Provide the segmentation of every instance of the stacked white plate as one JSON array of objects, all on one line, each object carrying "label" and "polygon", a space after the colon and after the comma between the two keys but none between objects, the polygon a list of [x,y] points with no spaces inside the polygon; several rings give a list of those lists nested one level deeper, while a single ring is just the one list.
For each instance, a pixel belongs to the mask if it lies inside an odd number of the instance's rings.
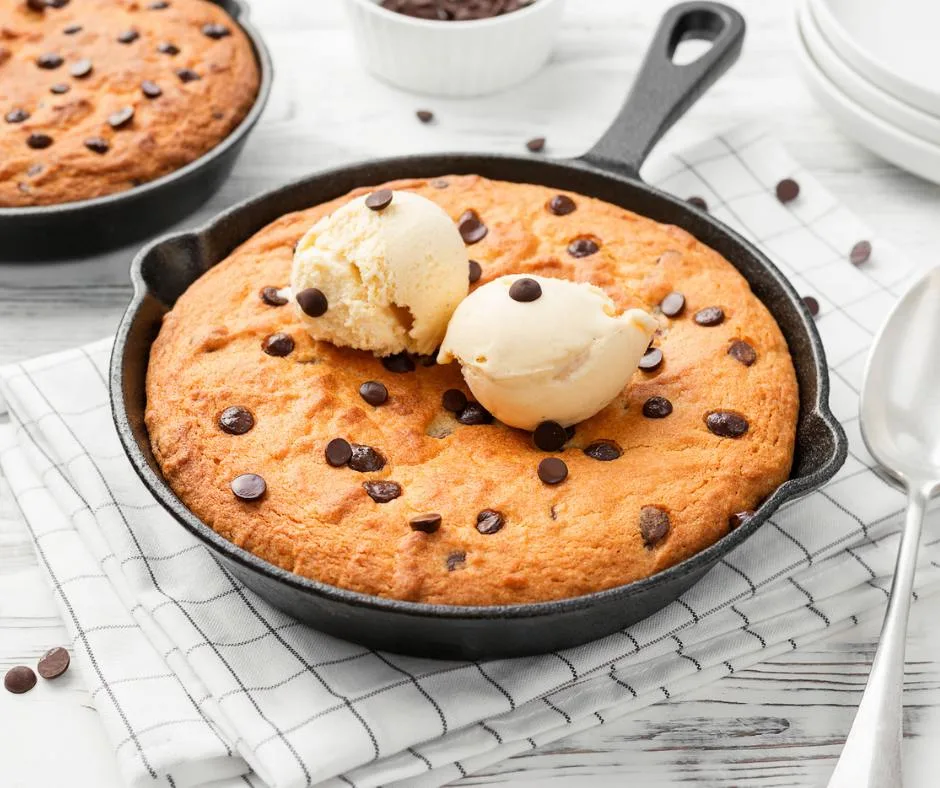
[{"label": "stacked white plate", "polygon": [[940,0],[799,0],[797,15],[797,46],[804,79],[817,100],[827,109],[844,132],[889,161],[921,177],[940,184]]}]

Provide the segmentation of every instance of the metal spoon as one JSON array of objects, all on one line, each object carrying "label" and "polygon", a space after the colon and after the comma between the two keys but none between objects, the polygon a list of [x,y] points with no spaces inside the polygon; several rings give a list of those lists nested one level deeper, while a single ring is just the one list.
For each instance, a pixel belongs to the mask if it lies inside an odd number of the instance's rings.
[{"label": "metal spoon", "polygon": [[866,445],[877,462],[908,491],[908,505],[887,610],[867,685],[859,709],[828,788],[901,788],[902,697],[906,632],[922,524],[927,500],[940,489],[940,268],[935,269],[911,288],[897,304],[876,339],[867,364],[860,405],[861,428]]}]

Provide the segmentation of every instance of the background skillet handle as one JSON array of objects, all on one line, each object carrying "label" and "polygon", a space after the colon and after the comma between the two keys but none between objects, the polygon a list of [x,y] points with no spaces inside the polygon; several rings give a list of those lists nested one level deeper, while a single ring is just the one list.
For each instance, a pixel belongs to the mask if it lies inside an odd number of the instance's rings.
[{"label": "background skillet handle", "polygon": [[[659,139],[691,106],[739,57],[745,33],[745,19],[734,9],[716,2],[694,1],[680,4],[670,9],[662,19],[625,104],[607,132],[581,159],[599,168],[637,177],[639,169],[649,152]],[[713,41],[711,48],[692,63],[681,65],[674,64],[672,59],[679,42],[689,39],[701,39]]]}]

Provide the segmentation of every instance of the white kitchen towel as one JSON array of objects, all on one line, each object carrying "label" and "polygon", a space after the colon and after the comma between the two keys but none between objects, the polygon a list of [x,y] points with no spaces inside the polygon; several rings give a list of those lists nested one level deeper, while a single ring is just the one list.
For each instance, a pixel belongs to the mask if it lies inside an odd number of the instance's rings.
[{"label": "white kitchen towel", "polygon": [[[111,421],[106,383],[110,341],[7,367],[0,372],[0,386],[10,415],[0,429],[0,462],[10,505],[20,511],[52,584],[94,697],[129,785],[205,786],[437,786],[512,755],[655,703],[880,612],[887,594],[904,498],[871,471],[857,422],[857,396],[864,359],[878,325],[914,272],[899,255],[869,233],[763,132],[747,127],[660,161],[650,179],[679,196],[702,196],[711,212],[762,246],[801,291],[821,304],[818,324],[831,362],[832,406],[850,436],[850,456],[828,487],[782,510],[680,600],[634,627],[581,647],[531,658],[478,663],[433,661],[380,653],[318,633],[271,607],[227,574],[208,551],[155,503],[126,461]],[[940,587],[940,544],[930,522],[917,582],[920,595]],[[796,177],[802,188],[799,198],[783,206],[774,195],[774,186],[783,177]],[[848,262],[849,249],[862,238],[874,242],[871,259],[857,267]]]}]

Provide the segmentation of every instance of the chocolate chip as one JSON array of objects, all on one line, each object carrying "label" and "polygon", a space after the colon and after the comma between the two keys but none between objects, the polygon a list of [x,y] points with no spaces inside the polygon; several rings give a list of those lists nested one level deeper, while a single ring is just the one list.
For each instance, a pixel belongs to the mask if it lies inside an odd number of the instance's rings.
[{"label": "chocolate chip", "polygon": [[406,352],[400,353],[385,357],[381,359],[384,368],[390,372],[397,373],[405,373],[414,371],[416,367],[414,362]]},{"label": "chocolate chip", "polygon": [[703,211],[708,211],[708,206],[705,200],[698,196],[691,196],[687,198],[686,202],[691,205]]},{"label": "chocolate chip", "polygon": [[468,402],[464,407],[457,415],[457,420],[462,424],[471,426],[491,424],[494,419],[493,415],[481,405],[476,402]]},{"label": "chocolate chip", "polygon": [[856,243],[850,252],[850,261],[855,265],[860,265],[868,261],[872,252],[872,246],[870,242],[866,240],[863,240]]},{"label": "chocolate chip", "polygon": [[555,215],[560,216],[568,215],[575,211],[577,206],[573,200],[566,195],[560,194],[551,198],[546,205],[548,211]]},{"label": "chocolate chip", "polygon": [[388,398],[388,391],[385,385],[378,381],[365,381],[359,388],[359,393],[363,400],[369,404],[376,407],[385,403]]},{"label": "chocolate chip", "polygon": [[658,348],[649,348],[640,360],[638,365],[639,369],[646,371],[652,371],[659,367],[663,360],[663,352]]},{"label": "chocolate chip", "polygon": [[351,456],[348,464],[350,468],[358,472],[373,472],[381,470],[385,466],[386,461],[383,455],[370,446],[357,444],[351,444]]},{"label": "chocolate chip", "polygon": [[57,678],[66,672],[70,665],[70,654],[65,648],[59,647],[55,647],[46,652],[40,659],[37,666],[39,675],[43,678],[49,680]]},{"label": "chocolate chip", "polygon": [[203,26],[201,30],[204,35],[212,39],[217,40],[231,35],[231,32],[229,28],[223,25],[216,23],[208,23]]},{"label": "chocolate chip", "polygon": [[567,248],[568,254],[576,258],[583,258],[595,254],[599,249],[597,242],[590,238],[577,238],[569,244]]},{"label": "chocolate chip", "polygon": [[22,122],[30,118],[30,113],[21,108],[15,108],[7,113],[5,116],[5,122],[13,124]]},{"label": "chocolate chip", "polygon": [[729,526],[730,530],[734,530],[747,523],[756,513],[752,510],[746,510],[731,515],[729,518]]},{"label": "chocolate chip", "polygon": [[147,7],[151,10],[162,10],[168,8],[170,4],[164,0],[156,0],[150,3]]},{"label": "chocolate chip", "polygon": [[328,302],[324,293],[317,288],[307,288],[296,294],[295,298],[302,311],[308,316],[316,318],[321,316],[327,312],[328,308]]},{"label": "chocolate chip", "polygon": [[685,298],[683,294],[675,291],[666,295],[660,303],[660,309],[665,316],[672,318],[681,314],[685,307]]},{"label": "chocolate chip", "polygon": [[231,406],[223,410],[219,417],[218,422],[220,428],[225,432],[232,435],[243,435],[252,429],[255,423],[254,417],[248,409],[241,406]]},{"label": "chocolate chip", "polygon": [[22,694],[27,692],[35,687],[37,680],[36,674],[31,668],[24,666],[17,666],[12,668],[5,674],[4,683],[5,689],[10,692],[16,694]]},{"label": "chocolate chip", "polygon": [[526,303],[534,301],[541,297],[542,291],[540,284],[536,280],[529,278],[522,278],[515,281],[509,289],[509,295],[514,301]]},{"label": "chocolate chip", "polygon": [[654,396],[647,399],[644,403],[642,411],[644,416],[651,419],[660,419],[669,416],[673,410],[673,406],[669,400],[660,396]]},{"label": "chocolate chip", "polygon": [[325,456],[328,464],[334,467],[341,467],[346,465],[350,460],[352,456],[352,447],[345,439],[339,438],[335,438],[328,443],[325,449]]},{"label": "chocolate chip", "polygon": [[46,0],[26,0],[26,4],[29,9],[35,11],[41,12],[45,10],[46,6]]},{"label": "chocolate chip", "polygon": [[468,210],[463,213],[458,221],[458,230],[466,245],[472,245],[482,240],[488,234],[488,228],[482,222],[476,212],[472,210]]},{"label": "chocolate chip", "polygon": [[543,137],[536,137],[526,142],[526,147],[529,151],[534,153],[541,152],[544,150],[546,143],[546,139]]},{"label": "chocolate chip", "polygon": [[291,353],[294,349],[295,343],[292,337],[287,334],[278,332],[267,337],[263,340],[262,349],[266,354],[277,357],[284,357]]},{"label": "chocolate chip", "polygon": [[86,148],[98,154],[104,154],[108,152],[110,148],[108,141],[101,137],[92,137],[85,140],[84,144]]},{"label": "chocolate chip", "polygon": [[812,296],[804,296],[802,299],[805,305],[812,316],[815,317],[819,314],[820,309],[820,305],[817,299]]},{"label": "chocolate chip", "polygon": [[430,181],[430,185],[434,188],[439,189],[444,189],[449,187],[449,183],[446,179],[438,178]]},{"label": "chocolate chip", "polygon": [[177,69],[175,73],[182,83],[188,83],[193,81],[197,81],[201,79],[200,75],[191,69],[187,68]]},{"label": "chocolate chip", "polygon": [[71,88],[69,84],[65,83],[54,83],[50,88],[50,92],[57,95],[61,95],[69,92]]},{"label": "chocolate chip", "polygon": [[53,140],[50,136],[43,133],[31,133],[28,137],[26,142],[29,147],[33,149],[43,149],[47,148],[53,144]]},{"label": "chocolate chip", "polygon": [[462,391],[455,389],[447,389],[442,396],[442,405],[445,410],[458,413],[466,407],[468,401],[466,396]]},{"label": "chocolate chip", "polygon": [[608,440],[599,440],[591,443],[583,449],[584,454],[593,459],[600,461],[612,461],[617,459],[622,456],[622,451],[620,447],[616,442]]},{"label": "chocolate chip", "polygon": [[134,108],[130,106],[126,106],[108,116],[108,122],[111,127],[115,129],[119,129],[127,125],[133,120],[135,112]]},{"label": "chocolate chip", "polygon": [[36,62],[37,66],[46,70],[52,70],[58,68],[63,64],[64,60],[61,56],[56,53],[46,53],[37,57]]},{"label": "chocolate chip", "polygon": [[787,178],[780,181],[776,186],[776,195],[779,201],[784,204],[788,203],[796,199],[800,192],[800,186],[796,181],[790,178]]},{"label": "chocolate chip", "polygon": [[472,284],[478,281],[482,275],[482,268],[479,262],[471,259],[469,262],[469,270],[468,275],[469,283]]},{"label": "chocolate chip", "polygon": [[498,511],[491,509],[485,509],[478,513],[476,524],[476,528],[480,534],[491,535],[501,530],[504,524],[504,519],[502,514]]},{"label": "chocolate chip", "polygon": [[272,286],[264,286],[259,292],[260,299],[266,304],[270,306],[282,306],[288,303],[288,299],[280,294],[279,288]]},{"label": "chocolate chip", "polygon": [[434,120],[434,116],[432,112],[427,110],[417,110],[416,113],[417,118],[423,123],[426,124],[430,123]]},{"label": "chocolate chip", "polygon": [[380,189],[368,195],[365,200],[365,204],[371,211],[381,211],[388,207],[391,203],[393,198],[393,192],[388,189]]},{"label": "chocolate chip", "polygon": [[746,366],[750,366],[757,360],[757,354],[753,347],[748,343],[742,340],[735,340],[728,349],[728,354],[738,361]]},{"label": "chocolate chip", "polygon": [[230,483],[231,490],[237,499],[248,502],[259,500],[266,493],[266,481],[260,476],[253,473],[248,473],[237,476]]},{"label": "chocolate chip", "polygon": [[157,51],[162,54],[173,56],[180,54],[180,49],[175,45],[169,42],[161,42],[157,47]]},{"label": "chocolate chip", "polygon": [[437,358],[439,351],[439,347],[430,354],[423,354],[418,356],[418,360],[422,366],[427,368],[437,366]]},{"label": "chocolate chip", "polygon": [[724,322],[725,316],[724,311],[719,307],[713,306],[704,308],[695,313],[694,319],[697,324],[704,327],[713,327],[719,325]]},{"label": "chocolate chip", "polygon": [[538,476],[543,483],[551,485],[559,484],[567,478],[568,474],[568,467],[561,458],[551,457],[542,460],[538,466]]},{"label": "chocolate chip", "polygon": [[93,72],[93,64],[90,59],[84,58],[71,65],[69,70],[71,75],[75,78],[80,79],[87,77]]},{"label": "chocolate chip", "polygon": [[68,26],[63,29],[63,33],[66,35],[73,35],[78,33],[82,31],[83,27],[77,24],[73,24]]},{"label": "chocolate chip", "polygon": [[137,40],[140,36],[139,32],[133,28],[120,33],[117,38],[118,43],[129,44]]},{"label": "chocolate chip", "polygon": [[411,518],[409,522],[410,526],[413,530],[430,534],[436,532],[440,527],[442,520],[441,515],[436,513],[427,513]]},{"label": "chocolate chip", "polygon": [[640,513],[639,524],[640,533],[647,548],[651,548],[664,539],[670,529],[670,520],[668,514],[663,510],[654,506],[643,506]]},{"label": "chocolate chip", "polygon": [[740,414],[730,411],[714,411],[707,414],[705,419],[708,429],[717,436],[727,438],[739,438],[747,432],[749,426],[747,420]]},{"label": "chocolate chip", "polygon": [[446,566],[449,571],[454,571],[466,562],[466,552],[462,551],[456,551],[448,554],[446,561]]},{"label": "chocolate chip", "polygon": [[141,90],[144,96],[151,99],[159,97],[162,95],[162,89],[155,82],[148,80],[144,80],[141,84]]},{"label": "chocolate chip", "polygon": [[543,451],[550,452],[554,452],[559,450],[563,447],[567,440],[567,435],[565,430],[559,423],[549,420],[540,423],[533,432],[533,440],[537,448]]},{"label": "chocolate chip", "polygon": [[368,481],[363,483],[363,486],[369,496],[377,503],[387,503],[399,497],[402,493],[402,488],[397,482],[391,481]]}]

